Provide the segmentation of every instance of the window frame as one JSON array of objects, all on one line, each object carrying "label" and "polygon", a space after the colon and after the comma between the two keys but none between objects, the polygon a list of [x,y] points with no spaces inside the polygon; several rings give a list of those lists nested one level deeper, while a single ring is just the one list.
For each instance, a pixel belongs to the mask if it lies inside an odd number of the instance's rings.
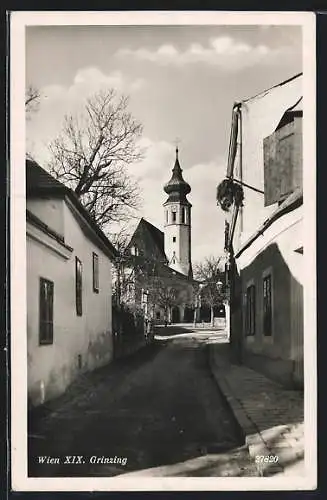
[{"label": "window frame", "polygon": [[78,316],[82,316],[83,314],[83,265],[81,260],[76,256],[75,257],[75,293],[76,315]]},{"label": "window frame", "polygon": [[[270,267],[265,269],[262,275],[262,330],[263,338],[268,340],[273,338],[274,328],[274,311],[273,288],[273,275],[272,268]],[[269,278],[270,284],[270,332],[266,334],[265,327],[265,281]]]},{"label": "window frame", "polygon": [[92,266],[93,286],[93,292],[98,294],[99,292],[99,256],[96,252],[92,252]]},{"label": "window frame", "polygon": [[252,279],[252,281],[248,282],[246,286],[245,299],[245,337],[254,337],[256,333],[256,288],[255,283]]},{"label": "window frame", "polygon": [[174,210],[172,210],[172,222],[174,225],[177,221],[177,213],[176,209]]},{"label": "window frame", "polygon": [[[43,277],[40,277],[39,280],[39,345],[52,345],[54,341],[53,329],[54,305],[54,283],[53,281]],[[44,310],[48,308],[46,302],[44,308],[42,303],[43,296],[42,292],[44,289],[42,284],[50,285],[51,294],[50,295],[51,299],[48,305],[49,311],[46,311],[46,319],[43,318]]]}]

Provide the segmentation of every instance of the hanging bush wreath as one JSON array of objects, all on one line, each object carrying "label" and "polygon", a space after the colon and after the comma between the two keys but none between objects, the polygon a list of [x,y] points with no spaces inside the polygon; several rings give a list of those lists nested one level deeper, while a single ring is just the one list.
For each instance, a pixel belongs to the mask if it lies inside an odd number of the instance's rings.
[{"label": "hanging bush wreath", "polygon": [[225,179],[217,186],[217,202],[220,206],[222,210],[226,212],[229,211],[230,207],[234,204],[238,207],[243,207],[244,194],[242,186],[237,183],[231,179]]}]

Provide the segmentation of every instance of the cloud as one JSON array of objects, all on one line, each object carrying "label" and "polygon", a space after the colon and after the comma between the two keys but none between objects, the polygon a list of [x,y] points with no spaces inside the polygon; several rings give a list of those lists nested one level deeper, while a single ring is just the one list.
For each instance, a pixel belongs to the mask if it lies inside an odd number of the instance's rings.
[{"label": "cloud", "polygon": [[[206,256],[222,254],[224,241],[224,216],[216,203],[216,187],[225,174],[225,162],[219,158],[206,163],[194,164],[190,168],[182,170],[184,178],[191,186],[192,190],[188,198],[192,205],[192,263],[202,260]],[[143,146],[147,147],[146,158],[141,162],[130,167],[130,173],[138,180],[143,197],[143,207],[138,216],[143,217],[163,231],[164,210],[162,206],[167,197],[163,190],[163,186],[171,177],[175,159],[174,146],[168,142],[164,141],[153,142],[148,138],[143,138]],[[183,169],[183,160],[181,156],[180,162]]]},{"label": "cloud", "polygon": [[114,88],[118,93],[132,96],[143,88],[145,84],[145,80],[138,78],[132,79],[126,77],[121,71],[116,71],[106,74],[96,67],[86,67],[78,70],[74,77],[73,82],[69,85],[49,85],[40,89],[41,95],[40,109],[27,124],[27,148],[41,164],[47,161],[48,157],[47,144],[57,136],[62,127],[63,120],[65,115],[78,113],[83,109],[86,99],[102,89]]},{"label": "cloud", "polygon": [[45,86],[41,91],[46,101],[58,101],[65,102],[65,106],[75,107],[76,103],[81,101],[98,91],[105,89],[113,88],[121,93],[128,93],[139,90],[145,85],[145,81],[139,78],[132,80],[127,78],[119,71],[114,71],[109,74],[104,73],[96,67],[88,67],[78,70],[74,78],[73,82],[70,86],[56,85]]},{"label": "cloud", "polygon": [[164,65],[184,66],[188,64],[203,63],[220,67],[226,70],[237,71],[246,67],[251,67],[261,63],[264,64],[272,64],[288,57],[292,54],[292,47],[287,47],[271,48],[264,44],[254,45],[239,41],[229,36],[222,36],[209,39],[207,46],[197,43],[190,44],[186,51],[178,50],[173,44],[164,44],[153,50],[145,48],[132,49],[128,48],[123,48],[117,51],[116,57],[128,57],[143,61]]}]

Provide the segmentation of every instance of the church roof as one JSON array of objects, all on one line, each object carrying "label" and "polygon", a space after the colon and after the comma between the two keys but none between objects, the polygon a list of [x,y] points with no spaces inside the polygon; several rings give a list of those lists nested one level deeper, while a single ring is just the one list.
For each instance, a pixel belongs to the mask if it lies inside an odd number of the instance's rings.
[{"label": "church roof", "polygon": [[162,262],[168,262],[168,260],[164,250],[164,233],[155,226],[148,221],[142,217],[139,222],[135,230],[127,247],[128,252],[133,246],[137,246],[140,252],[146,257],[152,258],[155,256],[156,259]]},{"label": "church roof", "polygon": [[164,249],[164,233],[155,226],[142,217],[140,222],[141,222],[146,226],[152,237],[156,245],[165,258],[166,258],[165,252]]},{"label": "church roof", "polygon": [[174,166],[172,170],[173,173],[171,179],[164,185],[164,190],[169,196],[167,201],[181,201],[188,202],[186,195],[190,193],[191,189],[190,185],[183,179],[182,170],[180,166],[178,155],[178,148],[176,148],[176,158]]}]

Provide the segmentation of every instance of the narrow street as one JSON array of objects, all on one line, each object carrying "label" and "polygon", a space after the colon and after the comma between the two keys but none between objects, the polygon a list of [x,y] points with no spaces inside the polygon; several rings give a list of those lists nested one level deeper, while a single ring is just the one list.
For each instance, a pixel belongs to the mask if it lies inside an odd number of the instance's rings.
[{"label": "narrow street", "polygon": [[[217,333],[186,330],[180,327],[168,327],[163,335],[157,335],[154,345],[128,359],[114,363],[89,376],[88,384],[38,423],[38,427],[29,433],[29,475],[46,477],[57,476],[114,476],[126,473],[167,476],[232,476],[255,475],[255,467],[249,457],[233,415],[212,376],[208,365],[207,342]],[[70,458],[69,463],[65,463],[65,456],[82,458]],[[53,463],[39,463],[43,460]]]}]

